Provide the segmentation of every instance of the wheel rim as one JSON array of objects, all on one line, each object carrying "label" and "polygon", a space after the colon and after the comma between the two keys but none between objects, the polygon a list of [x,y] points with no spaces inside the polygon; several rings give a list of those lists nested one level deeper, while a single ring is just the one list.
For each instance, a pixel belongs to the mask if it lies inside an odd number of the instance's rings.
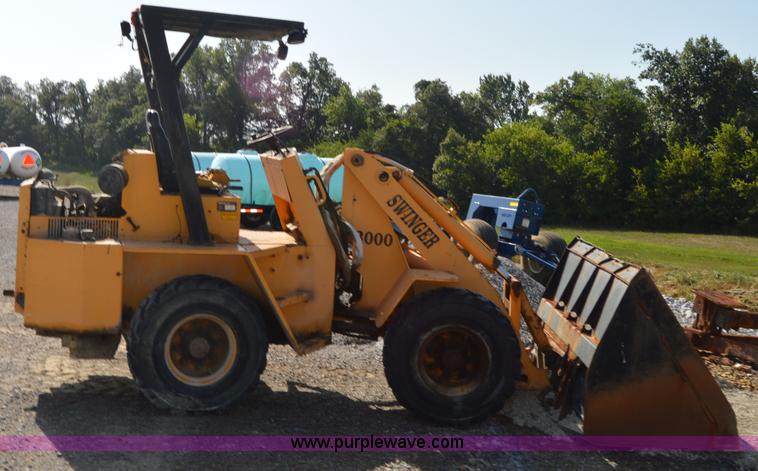
[{"label": "wheel rim", "polygon": [[234,365],[238,349],[237,339],[231,327],[226,321],[215,315],[201,313],[189,316],[183,319],[172,328],[167,337],[164,348],[164,357],[166,365],[173,376],[181,382],[191,386],[208,386],[216,383],[226,376]]},{"label": "wheel rim", "polygon": [[524,263],[528,268],[529,271],[534,274],[538,274],[542,272],[544,268],[540,263],[535,261],[529,257],[523,257],[524,259]]},{"label": "wheel rim", "polygon": [[263,213],[259,213],[257,214],[244,214],[243,217],[244,218],[246,223],[251,224],[257,224],[262,223],[265,219],[265,214]]},{"label": "wheel rim", "polygon": [[446,325],[434,329],[429,332],[421,339],[415,362],[421,379],[430,390],[446,396],[462,396],[470,393],[478,388],[485,380],[491,366],[491,353],[486,341],[479,333],[460,325]]}]

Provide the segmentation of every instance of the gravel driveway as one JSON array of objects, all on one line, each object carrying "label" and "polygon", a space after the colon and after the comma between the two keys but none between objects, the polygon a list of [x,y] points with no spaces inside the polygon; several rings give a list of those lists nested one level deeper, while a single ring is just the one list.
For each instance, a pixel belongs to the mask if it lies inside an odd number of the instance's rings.
[{"label": "gravel driveway", "polygon": [[[534,394],[517,391],[500,415],[481,424],[461,429],[432,426],[415,418],[397,404],[384,379],[381,361],[381,344],[351,342],[341,337],[330,347],[298,359],[288,347],[273,346],[269,351],[268,366],[262,378],[262,384],[234,406],[219,412],[202,414],[182,414],[158,411],[137,393],[131,381],[122,344],[114,360],[72,360],[57,339],[40,337],[22,327],[21,317],[13,313],[11,304],[5,299],[0,306],[0,435],[170,434],[217,435],[261,434],[266,435],[409,435],[524,435],[568,433],[570,423],[558,423],[553,413],[543,408]],[[756,469],[756,454],[512,453],[266,453],[21,453],[0,453],[1,468],[141,469],[145,468],[184,469],[188,467],[214,469],[222,467],[320,469],[328,467],[340,469],[478,469],[482,468],[535,469]],[[0,287],[12,287],[15,249],[16,201],[0,200]],[[730,400],[746,395],[735,404],[743,434],[758,434],[755,424],[755,393],[726,389]]]}]

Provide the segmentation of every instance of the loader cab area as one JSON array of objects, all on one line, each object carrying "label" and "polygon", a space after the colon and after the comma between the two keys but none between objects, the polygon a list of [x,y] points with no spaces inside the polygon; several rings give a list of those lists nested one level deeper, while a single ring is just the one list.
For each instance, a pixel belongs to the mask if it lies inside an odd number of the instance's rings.
[{"label": "loader cab area", "polygon": [[[193,168],[179,95],[180,71],[205,36],[279,42],[280,58],[287,45],[302,43],[308,34],[302,22],[223,14],[143,5],[132,13],[130,21],[121,23],[121,32],[138,51],[149,102],[144,118],[152,150],[125,150],[116,161],[101,170],[98,180],[101,192],[81,187],[59,187],[48,175],[24,182],[20,190],[16,285],[16,311],[23,315],[26,326],[46,335],[59,336],[72,346],[86,344],[95,348],[72,348],[72,354],[108,358],[144,301],[161,286],[181,277],[199,274],[231,283],[261,306],[272,341],[288,343],[300,353],[325,345],[330,338],[335,278],[316,275],[317,267],[333,267],[334,251],[322,221],[309,219],[299,230],[284,232],[239,230],[240,199],[228,191],[229,181],[224,171],[209,171],[197,176]],[[170,54],[165,36],[168,31],[187,33],[187,39],[176,54]],[[316,215],[315,200],[301,195],[290,207],[300,215],[305,214],[304,204]],[[290,179],[305,190],[309,187],[302,170],[293,159]],[[294,195],[297,191],[285,188],[281,194]]]},{"label": "loader cab area", "polygon": [[[122,21],[121,27],[122,35],[136,43],[151,111],[147,112],[148,129],[155,154],[160,184],[163,191],[180,194],[189,237],[188,242],[194,245],[209,245],[213,244],[194,171],[179,93],[181,71],[204,37],[233,38],[279,42],[280,57],[286,56],[285,40],[290,44],[299,44],[305,40],[307,33],[303,23],[299,22],[205,12],[143,5],[132,13],[131,24]],[[176,54],[171,55],[165,38],[168,31],[187,33],[187,39]]]}]

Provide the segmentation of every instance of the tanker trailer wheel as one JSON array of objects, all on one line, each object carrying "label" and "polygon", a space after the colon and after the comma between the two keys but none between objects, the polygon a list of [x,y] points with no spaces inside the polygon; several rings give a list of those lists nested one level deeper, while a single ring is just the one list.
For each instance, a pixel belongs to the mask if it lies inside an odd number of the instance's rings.
[{"label": "tanker trailer wheel", "polygon": [[265,365],[268,346],[265,321],[259,309],[241,290],[226,281],[205,276],[189,276],[174,280],[157,289],[147,297],[133,317],[128,335],[128,364],[138,387],[149,400],[158,407],[194,411],[211,410],[225,406],[237,399],[258,382]]},{"label": "tanker trailer wheel", "polygon": [[497,250],[499,237],[494,227],[484,220],[476,218],[472,218],[464,220],[464,224],[490,247],[493,249]]},{"label": "tanker trailer wheel", "polygon": [[420,416],[438,423],[449,424],[464,424],[482,420],[497,413],[502,407],[506,398],[511,395],[520,372],[520,346],[509,321],[492,302],[468,290],[445,288],[425,293],[403,304],[392,318],[384,338],[383,359],[386,378],[398,401],[405,407]]},{"label": "tanker trailer wheel", "polygon": [[[538,247],[545,253],[549,255],[553,255],[560,259],[568,244],[558,234],[548,231],[543,231],[533,238],[534,244]],[[542,285],[546,285],[553,273],[551,269],[543,266],[537,262],[527,257],[522,256],[520,265],[524,272]]]},{"label": "tanker trailer wheel", "polygon": [[254,229],[261,226],[269,221],[270,216],[269,211],[264,211],[261,213],[245,213],[241,214],[241,225],[248,229]]}]

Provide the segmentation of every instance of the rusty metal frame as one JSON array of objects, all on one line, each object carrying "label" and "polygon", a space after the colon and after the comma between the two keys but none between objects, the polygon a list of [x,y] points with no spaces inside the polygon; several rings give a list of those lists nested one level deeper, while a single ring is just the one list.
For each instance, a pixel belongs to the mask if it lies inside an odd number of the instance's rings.
[{"label": "rusty metal frame", "polygon": [[754,329],[758,328],[758,312],[751,311],[743,304],[737,300],[721,292],[702,290],[694,290],[695,295],[694,310],[698,315],[692,327],[684,327],[685,333],[696,348],[709,351],[717,354],[730,355],[758,366],[758,337],[754,336],[726,334],[724,330]]}]

